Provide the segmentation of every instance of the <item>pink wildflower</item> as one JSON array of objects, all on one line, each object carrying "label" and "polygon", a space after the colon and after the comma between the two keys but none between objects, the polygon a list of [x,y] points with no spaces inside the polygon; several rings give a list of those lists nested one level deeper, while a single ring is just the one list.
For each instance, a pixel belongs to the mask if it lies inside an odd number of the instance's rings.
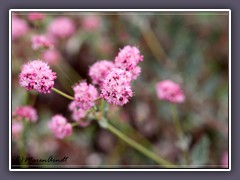
[{"label": "pink wildflower", "polygon": [[13,15],[12,22],[12,39],[14,40],[23,36],[28,33],[29,29],[27,22],[24,20],[19,18],[15,15]]},{"label": "pink wildflower", "polygon": [[44,62],[40,60],[33,60],[22,66],[22,70],[19,76],[20,79],[19,82],[21,86],[26,88],[26,90],[31,90],[33,89],[39,92],[46,93],[50,93],[50,91],[53,87],[54,85],[54,81],[57,77],[56,78],[56,73],[51,70],[47,63]]},{"label": "pink wildflower", "polygon": [[85,121],[83,118],[86,116],[87,112],[87,111],[80,108],[79,107],[76,103],[75,101],[72,101],[69,106],[69,108],[72,112],[72,119],[77,122],[79,122],[79,125],[83,127],[87,126],[88,124],[89,126],[89,121]]},{"label": "pink wildflower", "polygon": [[143,61],[143,55],[141,55],[139,49],[134,46],[130,46],[128,45],[121,49],[120,51],[115,59],[115,63],[116,67],[120,68],[126,71],[129,71],[132,75],[132,79],[135,80],[140,73],[141,71],[140,67],[137,66],[138,63],[142,61]]},{"label": "pink wildflower", "polygon": [[103,61],[99,61],[95,63],[90,67],[89,72],[89,76],[91,77],[92,81],[92,83],[97,85],[102,86],[104,80],[111,70],[113,68],[114,64],[112,62],[105,60],[101,60]]},{"label": "pink wildflower", "polygon": [[97,29],[97,27],[98,29],[101,23],[101,19],[97,16],[87,16],[83,18],[82,23],[83,28],[88,31],[93,31]]},{"label": "pink wildflower", "polygon": [[181,88],[178,84],[173,82],[174,81],[168,80],[163,80],[165,81],[158,82],[156,85],[156,87],[157,95],[159,99],[168,101],[174,103],[180,103],[184,102],[185,98],[185,96]]},{"label": "pink wildflower", "polygon": [[75,25],[73,21],[69,18],[65,17],[59,17],[55,19],[50,23],[50,24],[48,28],[48,32],[54,36],[58,37],[59,38],[67,38],[71,36],[75,31]]},{"label": "pink wildflower", "polygon": [[56,65],[60,60],[61,55],[60,54],[56,49],[51,49],[44,51],[42,54],[42,59],[52,65]]},{"label": "pink wildflower", "polygon": [[228,162],[229,164],[228,157],[228,151],[224,152],[224,153],[222,157],[221,162],[223,168],[228,168]]},{"label": "pink wildflower", "polygon": [[12,135],[14,139],[15,137],[15,139],[19,138],[23,130],[23,126],[21,122],[12,122]]},{"label": "pink wildflower", "polygon": [[71,135],[72,133],[72,126],[71,124],[67,122],[66,118],[61,115],[55,115],[55,117],[54,115],[48,125],[51,130],[57,138],[62,139],[66,137]]},{"label": "pink wildflower", "polygon": [[13,119],[14,118],[17,120],[22,120],[24,119],[31,122],[36,122],[38,117],[37,114],[37,113],[36,109],[31,106],[19,106],[21,107],[17,107],[15,111],[14,111],[12,115],[13,115]]},{"label": "pink wildflower", "polygon": [[45,19],[45,15],[43,13],[37,12],[32,12],[28,14],[28,18],[30,21],[34,21],[43,20]]},{"label": "pink wildflower", "polygon": [[53,43],[44,35],[33,35],[31,40],[32,42],[32,49],[35,50],[39,49],[40,48],[51,48],[53,47]]},{"label": "pink wildflower", "polygon": [[100,97],[105,99],[111,104],[119,105],[121,106],[125,104],[129,101],[129,98],[133,96],[133,94],[130,83],[131,79],[131,74],[128,72],[121,69],[115,68],[112,69],[112,70],[107,76],[104,81],[101,91]]},{"label": "pink wildflower", "polygon": [[94,107],[94,101],[98,98],[98,94],[97,90],[93,85],[89,84],[89,85],[85,82],[81,82],[77,84],[73,87],[74,93],[74,97],[76,105],[77,106],[81,109],[86,110],[90,109],[93,105]]}]

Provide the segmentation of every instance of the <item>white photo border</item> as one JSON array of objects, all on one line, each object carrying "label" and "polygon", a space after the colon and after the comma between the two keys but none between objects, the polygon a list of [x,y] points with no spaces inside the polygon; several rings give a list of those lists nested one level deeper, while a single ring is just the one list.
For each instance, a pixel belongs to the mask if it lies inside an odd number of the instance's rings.
[{"label": "white photo border", "polygon": [[[10,9],[9,12],[9,171],[231,171],[231,9]],[[49,12],[228,12],[228,22],[229,20],[228,27],[228,35],[229,51],[228,58],[229,56],[228,69],[229,80],[228,99],[228,113],[229,111],[228,118],[229,116],[228,123],[228,149],[229,149],[228,153],[229,160],[228,164],[228,168],[222,168],[224,169],[217,168],[213,169],[209,168],[195,168],[197,169],[191,168],[174,168],[164,169],[157,168],[153,169],[149,168],[146,169],[142,168],[137,169],[115,168],[91,168],[85,169],[75,168],[77,169],[71,168],[48,168],[14,169],[12,167],[12,153],[11,155],[12,149],[11,145],[12,140],[11,138],[12,130],[11,126],[12,112],[12,86],[11,82],[12,78],[12,50],[11,31],[12,23],[11,25],[12,16],[12,12],[31,12],[33,11],[42,12],[40,11]]]}]

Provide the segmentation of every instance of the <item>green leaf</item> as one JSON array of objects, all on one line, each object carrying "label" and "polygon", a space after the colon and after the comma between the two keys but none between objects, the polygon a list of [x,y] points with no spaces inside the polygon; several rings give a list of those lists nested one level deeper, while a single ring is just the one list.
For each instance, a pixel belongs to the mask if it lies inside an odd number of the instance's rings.
[{"label": "green leaf", "polygon": [[191,152],[191,164],[196,166],[198,165],[200,165],[198,166],[207,164],[209,152],[210,139],[209,141],[209,139],[205,134],[200,140],[193,148]]}]

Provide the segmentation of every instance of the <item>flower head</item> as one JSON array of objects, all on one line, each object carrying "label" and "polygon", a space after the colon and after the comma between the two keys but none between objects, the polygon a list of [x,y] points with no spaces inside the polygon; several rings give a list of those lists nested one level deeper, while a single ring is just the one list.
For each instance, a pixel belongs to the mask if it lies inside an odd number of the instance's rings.
[{"label": "flower head", "polygon": [[92,31],[96,30],[100,25],[101,23],[101,19],[97,16],[87,16],[85,17],[84,17],[82,21],[82,25],[85,30]]},{"label": "flower head", "polygon": [[131,79],[131,74],[128,72],[118,68],[113,68],[111,72],[109,73],[105,79],[101,89],[101,92],[100,97],[105,99],[111,104],[119,105],[121,106],[125,104],[129,101],[129,98],[133,96],[133,94],[130,83]]},{"label": "flower head", "polygon": [[66,118],[61,115],[55,115],[55,117],[54,115],[48,125],[51,130],[57,138],[62,139],[65,137],[70,136],[72,133],[72,125],[69,123],[68,123]]},{"label": "flower head", "polygon": [[19,76],[20,79],[19,82],[21,86],[26,88],[26,90],[31,90],[33,89],[39,92],[46,93],[50,93],[50,91],[53,87],[54,85],[54,81],[57,77],[56,78],[56,73],[51,70],[47,63],[44,62],[40,60],[33,60],[22,66],[22,70]]},{"label": "flower head", "polygon": [[87,110],[94,106],[94,101],[98,98],[98,94],[97,90],[93,85],[89,84],[89,85],[85,82],[81,82],[77,84],[73,87],[74,93],[74,100],[76,104],[80,109]]},{"label": "flower head", "polygon": [[44,35],[33,35],[31,40],[32,42],[32,49],[35,50],[39,49],[40,48],[51,48],[53,47],[53,43]]},{"label": "flower head", "polygon": [[86,116],[87,112],[87,110],[84,110],[80,108],[79,107],[75,101],[72,101],[69,106],[70,111],[72,111],[72,119],[77,122],[79,122],[79,123],[80,126],[84,127],[88,125],[89,125],[89,121],[85,121],[83,118]]},{"label": "flower head", "polygon": [[23,130],[23,126],[21,122],[12,122],[12,135],[14,139],[15,137],[15,139],[20,137],[21,134]]},{"label": "flower head", "polygon": [[12,21],[12,39],[14,40],[23,36],[24,35],[28,33],[29,29],[28,25],[26,21],[17,17],[18,16],[13,16]]},{"label": "flower head", "polygon": [[67,38],[71,36],[75,31],[75,25],[73,21],[69,18],[65,17],[59,17],[55,19],[50,23],[50,24],[48,28],[48,32],[54,36],[58,37],[59,38]]},{"label": "flower head", "polygon": [[141,71],[140,67],[137,66],[138,63],[142,61],[143,61],[143,55],[141,55],[139,50],[137,47],[133,46],[126,45],[123,49],[122,48],[115,59],[115,63],[116,67],[120,68],[126,71],[128,71],[132,74],[132,78],[133,80],[137,78]]},{"label": "flower head", "polygon": [[28,18],[30,21],[34,21],[43,20],[45,19],[45,15],[43,13],[37,12],[32,12],[28,14]]},{"label": "flower head", "polygon": [[168,101],[174,103],[180,103],[184,102],[185,98],[185,96],[180,86],[176,83],[170,80],[163,80],[165,81],[158,82],[156,85],[156,89],[157,95],[159,99]]},{"label": "flower head", "polygon": [[89,71],[89,75],[91,78],[92,79],[92,83],[97,85],[102,86],[104,80],[114,66],[115,65],[111,62],[106,60],[103,60],[99,61],[95,63],[90,67]]},{"label": "flower head", "polygon": [[55,49],[51,49],[44,51],[42,54],[42,59],[52,65],[56,65],[60,60],[61,55],[60,55],[59,51],[58,51]]},{"label": "flower head", "polygon": [[22,120],[24,119],[31,122],[36,122],[38,117],[37,114],[37,113],[36,109],[31,106],[20,106],[19,108],[18,106],[12,114],[14,119],[15,118],[17,120]]}]

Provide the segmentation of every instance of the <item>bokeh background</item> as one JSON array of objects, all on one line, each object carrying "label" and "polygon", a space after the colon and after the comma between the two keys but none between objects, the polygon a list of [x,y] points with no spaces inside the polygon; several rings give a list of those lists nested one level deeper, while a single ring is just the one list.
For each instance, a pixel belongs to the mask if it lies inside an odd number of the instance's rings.
[{"label": "bokeh background", "polygon": [[[37,109],[39,117],[38,121],[31,125],[26,148],[27,154],[35,158],[46,158],[52,155],[58,158],[69,156],[68,161],[63,164],[48,164],[48,167],[105,167],[109,165],[113,167],[131,167],[131,165],[155,165],[155,163],[133,149],[106,130],[101,129],[95,122],[84,128],[80,127],[75,128],[72,136],[63,140],[56,139],[49,129],[47,125],[53,115],[62,114],[72,122],[70,112],[68,108],[69,101],[55,93],[47,94],[39,94],[32,91],[28,92],[18,84],[18,76],[21,70],[21,65],[30,60],[37,59],[42,59],[43,50],[32,50],[31,45],[31,37],[35,34],[45,34],[49,25],[57,17],[66,17],[72,19],[76,27],[75,33],[71,36],[58,42],[54,47],[61,54],[57,62],[50,66],[58,73],[55,87],[69,94],[73,94],[71,87],[81,79],[86,79],[89,83],[88,69],[95,62],[99,60],[113,60],[120,49],[127,45],[133,45],[138,47],[144,56],[144,61],[140,63],[143,72],[132,84],[134,95],[128,104],[122,107],[111,106],[108,115],[110,121],[123,132],[150,149],[169,160],[180,164],[183,160],[178,145],[182,143],[187,143],[189,148],[190,164],[199,167],[220,168],[224,167],[223,156],[228,150],[228,104],[229,98],[228,84],[229,48],[228,12],[123,12],[119,13],[113,12],[43,12],[46,18],[40,22],[33,22],[28,19],[29,12],[14,12],[14,16],[25,20],[30,30],[20,38],[12,40],[12,111],[18,106],[29,104]],[[186,95],[186,101],[182,104],[177,105],[178,115],[183,129],[187,137],[186,142],[179,142],[172,120],[171,103],[159,100],[156,95],[155,86],[157,82],[166,79],[170,79],[180,84]],[[12,139],[12,157],[19,154],[18,141]],[[47,167],[43,164],[36,163],[34,167]],[[12,164],[20,164],[14,158]],[[87,22],[94,25],[87,26]]]}]

